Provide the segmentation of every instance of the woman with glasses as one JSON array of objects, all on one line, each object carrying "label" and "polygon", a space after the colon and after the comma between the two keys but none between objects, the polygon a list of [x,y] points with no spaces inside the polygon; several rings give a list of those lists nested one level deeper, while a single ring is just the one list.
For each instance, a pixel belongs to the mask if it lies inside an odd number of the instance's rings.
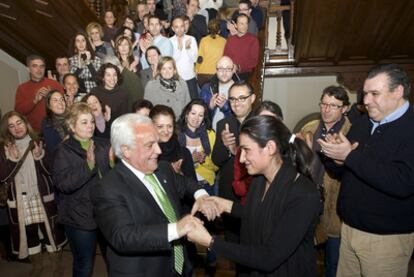
[{"label": "woman with glasses", "polygon": [[145,88],[144,98],[150,101],[155,105],[160,104],[168,106],[172,108],[176,116],[180,115],[185,105],[191,101],[187,83],[178,75],[175,62],[172,57],[167,56],[161,58],[158,67],[158,74],[156,79],[149,81]]},{"label": "woman with glasses", "polygon": [[[10,186],[7,192],[7,202],[12,243],[12,253],[17,255],[18,259],[26,259],[29,255],[33,266],[30,276],[42,276],[43,259],[42,253],[42,244],[45,244],[47,252],[56,252],[67,242],[62,230],[56,222],[57,209],[54,192],[47,161],[47,155],[43,148],[43,143],[39,140],[25,117],[16,112],[12,111],[4,115],[0,124],[0,180],[7,180]],[[52,262],[58,267],[59,255],[51,255]]]},{"label": "woman with glasses", "polygon": [[218,255],[235,262],[240,265],[239,276],[316,276],[316,253],[314,247],[314,232],[320,209],[320,196],[316,186],[310,179],[309,168],[312,154],[306,143],[292,135],[286,126],[279,120],[271,116],[256,116],[246,120],[242,125],[240,131],[241,162],[245,164],[249,174],[254,176],[248,194],[246,203],[244,207],[238,203],[223,198],[213,197],[221,211],[241,219],[240,243],[228,242],[217,236],[211,236],[202,224],[197,223],[197,228],[187,235],[189,239],[207,247]]},{"label": "woman with glasses", "polygon": [[48,93],[45,100],[46,104],[46,116],[42,122],[41,129],[45,144],[45,148],[49,155],[53,155],[54,152],[59,143],[66,138],[69,133],[66,124],[65,120],[66,110],[66,104],[64,96],[59,90],[53,90]]}]

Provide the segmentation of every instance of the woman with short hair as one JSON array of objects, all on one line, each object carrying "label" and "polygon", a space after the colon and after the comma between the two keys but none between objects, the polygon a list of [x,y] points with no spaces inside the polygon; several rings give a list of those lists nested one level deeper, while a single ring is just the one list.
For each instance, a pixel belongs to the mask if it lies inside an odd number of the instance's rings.
[{"label": "woman with short hair", "polygon": [[110,169],[109,154],[110,145],[108,141],[93,136],[95,127],[94,118],[92,111],[86,103],[75,103],[69,110],[66,118],[66,122],[70,129],[70,134],[69,138],[62,142],[56,151],[53,170],[53,179],[55,186],[59,193],[58,214],[58,221],[63,224],[69,241],[73,257],[73,276],[91,276],[93,269],[93,261],[96,253],[97,231],[97,226],[93,216],[93,207],[90,197],[91,190],[98,182]]}]

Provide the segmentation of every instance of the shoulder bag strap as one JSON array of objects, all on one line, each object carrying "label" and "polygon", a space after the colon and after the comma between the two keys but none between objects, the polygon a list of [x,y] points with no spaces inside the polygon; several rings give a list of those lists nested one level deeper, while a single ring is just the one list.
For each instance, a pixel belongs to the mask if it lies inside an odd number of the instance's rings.
[{"label": "shoulder bag strap", "polygon": [[17,174],[25,160],[28,154],[31,150],[33,145],[31,140],[31,143],[30,141],[29,145],[25,151],[22,157],[18,162],[16,166],[14,167],[12,171],[5,179],[1,180],[1,183],[3,183],[9,180],[10,179],[14,178],[16,174]]}]

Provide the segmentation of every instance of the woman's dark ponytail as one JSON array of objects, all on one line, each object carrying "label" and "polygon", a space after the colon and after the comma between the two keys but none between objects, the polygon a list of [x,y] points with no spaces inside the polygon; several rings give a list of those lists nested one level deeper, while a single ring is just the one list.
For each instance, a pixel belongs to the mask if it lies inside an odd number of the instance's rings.
[{"label": "woman's dark ponytail", "polygon": [[258,143],[260,147],[265,147],[268,141],[272,140],[275,141],[280,154],[281,159],[285,162],[291,162],[297,171],[302,174],[311,179],[310,169],[312,158],[312,152],[311,150],[304,141],[291,134],[289,130],[282,121],[272,116],[264,115],[258,115],[260,116],[255,116],[248,119],[243,123],[240,130],[240,134],[246,134],[257,143]]}]

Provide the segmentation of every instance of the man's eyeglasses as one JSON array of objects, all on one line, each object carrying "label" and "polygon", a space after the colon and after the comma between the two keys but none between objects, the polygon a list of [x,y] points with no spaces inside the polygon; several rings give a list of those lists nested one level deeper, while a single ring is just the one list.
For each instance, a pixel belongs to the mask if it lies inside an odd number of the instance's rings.
[{"label": "man's eyeglasses", "polygon": [[235,103],[239,102],[242,103],[246,101],[251,95],[252,95],[254,94],[250,94],[247,96],[241,96],[237,98],[233,97],[229,97],[228,99],[230,103]]},{"label": "man's eyeglasses", "polygon": [[229,73],[233,71],[233,68],[217,68],[217,71],[220,72],[225,72]]},{"label": "man's eyeglasses", "polygon": [[319,105],[319,107],[325,109],[329,107],[330,110],[337,110],[343,107],[343,105],[339,105],[326,103],[320,102]]}]

